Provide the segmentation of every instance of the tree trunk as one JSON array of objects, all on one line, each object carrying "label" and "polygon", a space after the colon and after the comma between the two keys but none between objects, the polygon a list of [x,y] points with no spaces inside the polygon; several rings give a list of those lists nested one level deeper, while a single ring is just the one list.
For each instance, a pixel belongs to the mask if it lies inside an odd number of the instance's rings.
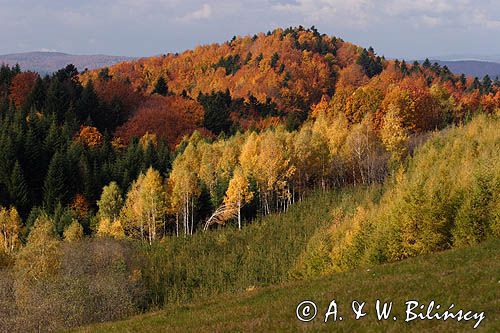
[{"label": "tree trunk", "polygon": [[176,216],[176,237],[179,237],[179,215],[177,211]]},{"label": "tree trunk", "polygon": [[241,229],[241,200],[239,200],[238,203],[238,227],[240,231]]}]

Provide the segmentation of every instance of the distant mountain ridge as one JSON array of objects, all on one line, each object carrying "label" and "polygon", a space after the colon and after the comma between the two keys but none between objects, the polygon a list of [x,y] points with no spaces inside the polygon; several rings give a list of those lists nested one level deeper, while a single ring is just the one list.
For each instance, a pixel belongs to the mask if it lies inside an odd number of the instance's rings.
[{"label": "distant mountain ridge", "polygon": [[493,80],[496,76],[500,76],[500,62],[487,61],[479,60],[440,60],[432,59],[431,63],[437,62],[441,66],[447,66],[453,73],[458,74],[462,74],[475,77],[482,78],[486,75],[489,75]]},{"label": "distant mountain ridge", "polygon": [[26,53],[19,53],[3,55],[0,55],[0,64],[6,64],[13,66],[18,63],[23,70],[28,70],[35,71],[41,74],[48,74],[54,72],[63,67],[69,64],[74,64],[81,72],[86,68],[90,70],[103,67],[111,66],[120,62],[134,60],[134,57],[102,55],[75,55],[57,52],[28,52]]},{"label": "distant mountain ridge", "polygon": [[500,77],[500,63],[487,61],[471,60],[458,60],[456,61],[435,61],[442,66],[446,66],[453,72],[457,74],[461,74],[462,73],[476,77],[481,78],[488,74],[491,78]]},{"label": "distant mountain ridge", "polygon": [[469,61],[467,60],[486,62],[491,62],[500,63],[500,54],[491,54],[487,55],[483,54],[454,54],[450,55],[438,55],[430,56],[427,58],[432,59],[439,59],[443,61]]}]

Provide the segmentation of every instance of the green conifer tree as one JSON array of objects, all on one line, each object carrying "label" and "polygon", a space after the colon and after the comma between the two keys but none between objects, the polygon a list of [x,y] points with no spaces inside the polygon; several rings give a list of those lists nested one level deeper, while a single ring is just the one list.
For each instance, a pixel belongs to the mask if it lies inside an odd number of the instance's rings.
[{"label": "green conifer tree", "polygon": [[162,76],[160,76],[157,81],[154,88],[152,93],[154,94],[158,94],[164,96],[166,96],[168,93],[168,87],[165,80]]},{"label": "green conifer tree", "polygon": [[52,212],[58,203],[64,203],[67,196],[66,187],[65,166],[65,162],[64,155],[58,151],[53,156],[48,169],[47,174],[45,178],[43,190],[44,192],[44,204],[48,211]]}]

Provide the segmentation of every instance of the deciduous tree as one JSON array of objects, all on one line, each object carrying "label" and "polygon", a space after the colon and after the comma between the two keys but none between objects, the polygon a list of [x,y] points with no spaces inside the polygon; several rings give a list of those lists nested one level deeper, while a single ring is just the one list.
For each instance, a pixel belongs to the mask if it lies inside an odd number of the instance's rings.
[{"label": "deciduous tree", "polygon": [[17,211],[14,207],[9,209],[2,207],[0,207],[0,242],[2,250],[8,253],[12,253],[20,246],[20,242],[19,237],[21,229],[21,220]]},{"label": "deciduous tree", "polygon": [[236,168],[233,177],[229,183],[229,186],[224,199],[224,203],[229,206],[234,208],[237,210],[238,228],[241,229],[241,209],[243,205],[250,202],[253,198],[253,193],[250,189],[248,179],[245,177],[241,168]]}]

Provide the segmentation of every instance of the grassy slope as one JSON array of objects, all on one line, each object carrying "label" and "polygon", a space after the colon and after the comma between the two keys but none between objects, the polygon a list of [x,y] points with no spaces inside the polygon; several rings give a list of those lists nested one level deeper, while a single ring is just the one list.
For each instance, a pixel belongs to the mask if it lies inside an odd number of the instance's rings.
[{"label": "grassy slope", "polygon": [[285,214],[272,214],[257,220],[244,227],[241,231],[229,226],[225,226],[211,232],[197,233],[191,237],[169,238],[147,250],[149,261],[143,275],[147,281],[147,287],[156,297],[154,305],[176,304],[190,302],[194,299],[208,299],[216,295],[243,291],[252,286],[259,287],[283,283],[289,280],[289,273],[311,237],[321,228],[332,223],[334,216],[340,211],[348,214],[353,212],[357,205],[368,199],[373,200],[380,195],[381,190],[377,186],[370,188],[357,187],[312,194],[304,201],[294,204]]},{"label": "grassy slope", "polygon": [[[314,280],[295,282],[255,290],[233,295],[220,296],[207,301],[196,301],[184,306],[168,306],[162,311],[135,317],[125,321],[103,324],[80,329],[81,332],[160,332],[265,331],[331,331],[335,329],[339,331],[373,332],[430,331],[450,332],[471,330],[474,322],[438,321],[414,321],[410,323],[404,323],[404,302],[412,298],[428,303],[432,299],[446,308],[452,303],[465,310],[485,311],[486,317],[476,331],[496,332],[500,331],[500,240],[487,241],[478,247],[447,251],[442,253],[414,258],[396,263],[377,266],[372,268],[336,274]],[[368,316],[356,322],[350,313],[342,322],[323,324],[323,315],[330,299],[336,299],[340,307],[341,315],[345,316],[353,299],[367,301]],[[315,321],[305,324],[299,323],[295,317],[295,307],[303,299],[309,299],[317,301],[320,315]],[[394,302],[393,315],[399,317],[398,321],[376,322],[373,309],[374,303],[377,298]]]}]

